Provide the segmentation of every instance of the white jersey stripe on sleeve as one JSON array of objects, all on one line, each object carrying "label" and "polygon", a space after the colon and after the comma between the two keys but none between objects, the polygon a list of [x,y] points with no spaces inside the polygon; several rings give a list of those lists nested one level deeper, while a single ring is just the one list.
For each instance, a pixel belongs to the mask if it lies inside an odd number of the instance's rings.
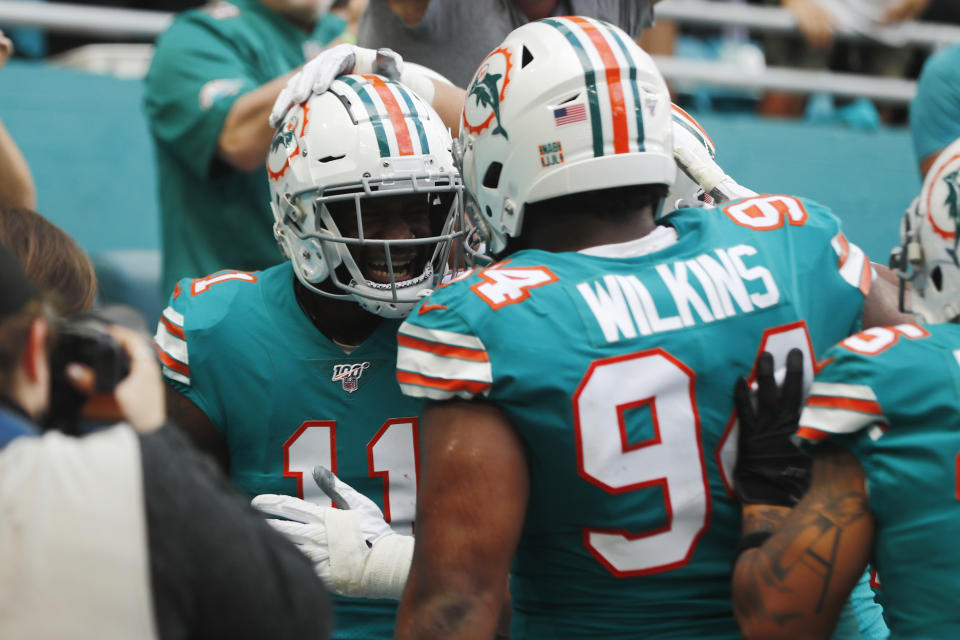
[{"label": "white jersey stripe on sleeve", "polygon": [[463,390],[455,391],[417,385],[400,383],[400,388],[404,395],[412,397],[424,398],[437,401],[449,400],[457,397],[465,399],[472,399],[476,394]]},{"label": "white jersey stripe on sleeve", "polygon": [[184,324],[184,316],[180,313],[176,311],[171,307],[167,306],[163,311],[163,316],[178,326],[182,328]]},{"label": "white jersey stripe on sleeve", "polygon": [[486,350],[481,340],[475,336],[442,330],[429,329],[406,322],[400,326],[399,333],[424,340],[432,342],[478,350]]},{"label": "white jersey stripe on sleeve", "polygon": [[[852,243],[846,242],[847,252],[845,257],[839,265],[839,272],[842,278],[854,287],[859,289],[863,282],[864,276],[864,272],[867,267],[866,257],[862,249]],[[835,242],[834,247],[840,258],[844,257]]]},{"label": "white jersey stripe on sleeve", "polygon": [[154,338],[155,342],[159,348],[171,357],[183,364],[188,365],[189,361],[187,342],[171,334],[162,322],[158,324],[158,328]]},{"label": "white jersey stripe on sleeve", "polygon": [[857,385],[842,383],[835,383],[814,381],[809,391],[809,396],[825,396],[842,397],[876,402],[877,398],[873,390],[869,386],[863,385]]},{"label": "white jersey stripe on sleeve", "polygon": [[170,379],[181,383],[188,386],[191,386],[191,382],[190,378],[164,365],[162,368],[162,372],[163,376]]},{"label": "white jersey stripe on sleeve", "polygon": [[455,380],[462,380],[488,383],[492,383],[492,373],[490,361],[476,362],[453,357],[445,357],[437,355],[418,349],[400,346],[398,350],[397,368],[401,370],[415,372],[428,377]]},{"label": "white jersey stripe on sleeve", "polygon": [[837,408],[817,407],[806,406],[803,411],[799,421],[799,426],[815,429],[819,431],[835,434],[851,434],[873,424],[886,421],[882,415],[866,413]]}]

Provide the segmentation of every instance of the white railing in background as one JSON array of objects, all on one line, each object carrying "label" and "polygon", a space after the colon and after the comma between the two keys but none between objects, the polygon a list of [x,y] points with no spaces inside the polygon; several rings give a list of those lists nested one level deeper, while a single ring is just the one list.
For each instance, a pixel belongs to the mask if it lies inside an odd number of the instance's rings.
[{"label": "white railing in background", "polygon": [[[673,20],[684,24],[711,27],[745,27],[759,32],[796,33],[798,29],[792,13],[782,8],[705,0],[664,0],[655,6],[655,14],[658,19]],[[894,25],[879,27],[875,34],[884,41],[899,42],[908,45],[929,48],[936,48],[960,42],[960,27],[933,23],[910,22]],[[864,40],[868,38],[861,33],[840,31],[834,35],[841,40]]]},{"label": "white railing in background", "polygon": [[0,1],[0,25],[7,27],[25,26],[42,28],[54,32],[122,39],[152,40],[169,26],[174,14],[167,12],[86,6],[60,3],[5,1]]},{"label": "white railing in background", "polygon": [[[822,91],[844,96],[865,97],[888,103],[901,104],[910,102],[916,90],[915,83],[909,80],[771,67],[751,73],[729,63],[658,56],[657,63],[668,80],[694,82],[734,88],[783,90],[804,93]],[[6,27],[25,26],[38,27],[52,31],[94,36],[122,41],[151,40],[168,26],[174,15],[166,12],[97,7],[45,2],[0,1],[0,25]],[[797,31],[796,23],[789,11],[780,8],[701,0],[664,0],[654,9],[658,18],[693,25],[715,27],[745,27],[763,32],[792,33]],[[887,35],[913,46],[935,48],[960,42],[960,27],[914,22],[884,29],[892,30]],[[856,33],[837,33],[839,39],[864,39],[863,35]]]},{"label": "white railing in background", "polygon": [[916,93],[916,83],[910,80],[821,71],[813,71],[771,66],[752,74],[733,64],[715,61],[661,56],[654,56],[658,67],[667,79],[674,82],[702,83],[713,86],[742,89],[769,89],[800,93],[810,93],[823,92],[846,97],[864,97],[888,104],[908,104]]},{"label": "white railing in background", "polygon": [[[34,26],[52,31],[109,37],[121,36],[150,39],[162,32],[170,22],[173,14],[165,12],[88,6],[48,2],[24,2],[11,0],[0,2],[0,24],[7,26]],[[718,27],[737,26],[765,32],[793,33],[797,31],[796,23],[791,13],[783,8],[704,0],[664,0],[656,5],[655,12],[658,18],[678,21],[684,24]],[[960,42],[960,27],[930,23],[911,22],[905,24],[880,28],[879,34],[898,39],[909,45],[933,48]],[[864,39],[860,33],[837,33],[839,39]]]}]

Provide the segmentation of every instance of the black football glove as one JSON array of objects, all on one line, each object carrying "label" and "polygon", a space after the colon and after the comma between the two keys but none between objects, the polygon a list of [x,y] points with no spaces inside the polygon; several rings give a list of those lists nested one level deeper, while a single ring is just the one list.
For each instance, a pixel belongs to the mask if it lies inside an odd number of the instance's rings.
[{"label": "black football glove", "polygon": [[778,389],[774,376],[773,357],[766,351],[758,357],[756,374],[757,390],[757,409],[751,401],[749,384],[742,375],[735,384],[734,397],[739,420],[738,456],[734,476],[736,496],[742,504],[763,504],[794,506],[809,487],[811,459],[792,443],[790,438],[797,430],[803,395],[803,356],[800,350],[794,349],[787,356],[785,377],[782,389]]}]

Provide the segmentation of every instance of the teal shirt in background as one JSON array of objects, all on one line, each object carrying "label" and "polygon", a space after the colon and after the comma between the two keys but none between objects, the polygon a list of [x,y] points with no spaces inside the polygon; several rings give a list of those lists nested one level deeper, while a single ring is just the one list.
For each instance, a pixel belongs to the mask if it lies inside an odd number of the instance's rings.
[{"label": "teal shirt in background", "polygon": [[921,164],[926,157],[946,147],[960,136],[960,45],[954,45],[932,55],[925,63],[918,82],[917,94],[910,106],[909,121],[917,163]]},{"label": "teal shirt in background", "polygon": [[268,177],[264,167],[248,173],[232,168],[217,157],[217,141],[228,112],[238,97],[288,72],[307,61],[345,30],[345,21],[328,13],[308,33],[256,0],[230,0],[182,13],[158,40],[155,54],[145,81],[144,105],[156,151],[163,265],[162,289],[166,295],[180,278],[202,276],[223,268],[262,269],[283,260],[272,234],[273,217],[269,205]]}]

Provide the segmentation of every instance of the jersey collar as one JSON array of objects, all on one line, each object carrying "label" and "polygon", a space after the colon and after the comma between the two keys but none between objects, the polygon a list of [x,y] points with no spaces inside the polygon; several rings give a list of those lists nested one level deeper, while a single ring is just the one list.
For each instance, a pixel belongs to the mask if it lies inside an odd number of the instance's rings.
[{"label": "jersey collar", "polygon": [[642,256],[657,252],[677,243],[679,237],[675,228],[667,226],[659,226],[648,234],[640,238],[621,243],[601,245],[581,250],[577,253],[596,257],[615,258],[626,258]]}]

